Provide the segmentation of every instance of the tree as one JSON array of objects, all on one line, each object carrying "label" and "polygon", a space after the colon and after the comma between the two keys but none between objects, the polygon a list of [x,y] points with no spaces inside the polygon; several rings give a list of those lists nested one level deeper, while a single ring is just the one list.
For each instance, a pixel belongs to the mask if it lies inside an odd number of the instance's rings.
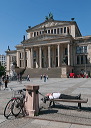
[{"label": "tree", "polygon": [[5,67],[4,67],[0,65],[0,77],[3,75],[5,75]]}]

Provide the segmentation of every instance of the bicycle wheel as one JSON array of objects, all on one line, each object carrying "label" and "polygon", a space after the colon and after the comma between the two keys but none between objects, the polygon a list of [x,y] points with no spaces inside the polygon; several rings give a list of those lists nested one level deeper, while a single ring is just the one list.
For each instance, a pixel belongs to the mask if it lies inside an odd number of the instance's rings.
[{"label": "bicycle wheel", "polygon": [[20,98],[16,98],[13,103],[12,106],[11,111],[14,116],[18,116],[20,113],[22,108],[21,107],[21,102]]},{"label": "bicycle wheel", "polygon": [[7,104],[5,107],[4,111],[4,115],[7,119],[11,114],[12,113],[11,110],[13,102],[13,99],[11,99]]}]

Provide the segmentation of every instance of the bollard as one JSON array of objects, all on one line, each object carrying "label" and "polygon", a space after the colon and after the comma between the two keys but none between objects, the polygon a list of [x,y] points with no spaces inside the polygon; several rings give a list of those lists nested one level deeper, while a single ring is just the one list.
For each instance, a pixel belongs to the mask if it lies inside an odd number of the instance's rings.
[{"label": "bollard", "polygon": [[31,117],[38,115],[39,111],[39,93],[38,95],[39,86],[37,85],[27,85],[26,88],[26,97],[25,106],[26,114],[29,116],[33,116]]}]

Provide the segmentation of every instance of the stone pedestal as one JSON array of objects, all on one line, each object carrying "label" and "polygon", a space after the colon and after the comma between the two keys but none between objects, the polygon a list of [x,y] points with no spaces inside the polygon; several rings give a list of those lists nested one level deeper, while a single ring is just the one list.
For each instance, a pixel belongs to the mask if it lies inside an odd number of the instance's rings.
[{"label": "stone pedestal", "polygon": [[27,85],[26,88],[26,99],[25,106],[26,114],[29,116],[34,116],[38,115],[39,111],[39,93],[38,95],[39,86],[37,85]]},{"label": "stone pedestal", "polygon": [[63,78],[67,78],[67,70],[66,66],[62,66],[64,67],[61,67],[61,77]]}]

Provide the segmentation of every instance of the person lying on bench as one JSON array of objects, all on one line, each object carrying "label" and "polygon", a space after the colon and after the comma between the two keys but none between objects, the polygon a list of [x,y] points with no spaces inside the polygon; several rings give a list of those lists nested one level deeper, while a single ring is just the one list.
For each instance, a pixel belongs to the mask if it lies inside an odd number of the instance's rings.
[{"label": "person lying on bench", "polygon": [[80,94],[76,96],[69,95],[58,93],[60,92],[53,92],[55,93],[50,93],[46,94],[46,96],[45,97],[41,99],[45,104],[46,102],[47,101],[53,99],[81,99],[81,94]]}]

